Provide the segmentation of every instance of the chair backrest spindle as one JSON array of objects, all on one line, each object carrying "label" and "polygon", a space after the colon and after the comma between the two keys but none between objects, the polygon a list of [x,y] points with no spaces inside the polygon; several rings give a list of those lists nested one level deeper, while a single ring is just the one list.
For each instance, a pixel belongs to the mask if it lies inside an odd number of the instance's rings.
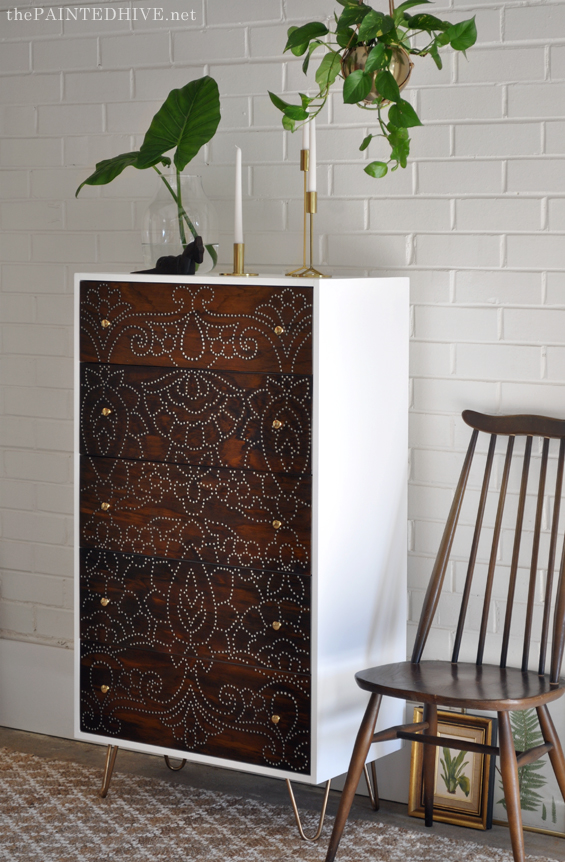
[{"label": "chair backrest spindle", "polygon": [[503,638],[500,663],[500,667],[506,667],[515,592],[518,565],[526,498],[532,443],[533,438],[529,435],[526,440],[518,509],[516,523],[508,591]]},{"label": "chair backrest spindle", "polygon": [[467,452],[438,552],[426,594],[412,655],[412,662],[416,663],[420,661],[438,604],[453,542],[463,499],[470,471],[479,430],[474,429]]},{"label": "chair backrest spindle", "polygon": [[467,571],[465,584],[452,657],[452,662],[457,664],[472,584],[478,548],[488,493],[496,443],[497,435],[491,434],[480,498]]},{"label": "chair backrest spindle", "polygon": [[539,674],[544,676],[548,640],[552,593],[559,523],[560,509],[563,480],[563,472],[565,460],[565,437],[560,442],[559,454],[556,477],[555,493],[547,574],[541,640],[540,647]]},{"label": "chair backrest spindle", "polygon": [[507,449],[504,466],[493,537],[488,570],[478,646],[476,664],[481,665],[483,661],[489,611],[491,601],[495,570],[503,516],[514,445],[514,435],[508,437]]},{"label": "chair backrest spindle", "polygon": [[526,672],[528,668],[533,614],[537,574],[541,525],[542,519],[549,447],[549,439],[544,437],[540,474],[533,543],[529,583],[522,664],[522,671]]}]

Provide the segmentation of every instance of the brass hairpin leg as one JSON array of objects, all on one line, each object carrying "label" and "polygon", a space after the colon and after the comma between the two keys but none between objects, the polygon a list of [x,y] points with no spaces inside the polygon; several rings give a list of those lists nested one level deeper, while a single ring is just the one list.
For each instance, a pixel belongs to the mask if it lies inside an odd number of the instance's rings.
[{"label": "brass hairpin leg", "polygon": [[164,759],[167,766],[171,771],[178,771],[182,770],[186,763],[186,759],[182,759],[180,766],[175,766],[171,765],[170,758],[166,755],[164,755]]},{"label": "brass hairpin leg", "polygon": [[323,827],[331,784],[331,779],[327,781],[324,798],[317,831],[313,836],[309,837],[304,833],[301,821],[290,780],[286,778],[286,783],[294,813],[295,818],[300,836],[303,840],[313,842],[317,841],[320,837]]},{"label": "brass hairpin leg", "polygon": [[118,751],[118,746],[108,745],[106,755],[105,767],[104,772],[102,786],[99,792],[100,797],[105,798],[108,792],[116,759]]},{"label": "brass hairpin leg", "polygon": [[370,777],[367,764],[364,765],[364,773],[368,791],[371,804],[374,810],[379,810],[380,804],[379,800],[377,779],[375,761],[371,761],[371,766],[372,782]]}]

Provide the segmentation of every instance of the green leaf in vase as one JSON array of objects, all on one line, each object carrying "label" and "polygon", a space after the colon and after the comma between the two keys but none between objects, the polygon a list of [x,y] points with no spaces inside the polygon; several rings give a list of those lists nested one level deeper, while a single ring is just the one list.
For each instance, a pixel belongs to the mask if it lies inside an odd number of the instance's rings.
[{"label": "green leaf in vase", "polygon": [[153,119],[142,144],[136,166],[141,169],[155,165],[162,154],[175,147],[174,164],[181,172],[203,146],[213,137],[221,119],[219,93],[217,83],[209,75],[191,82],[181,89],[173,89]]}]

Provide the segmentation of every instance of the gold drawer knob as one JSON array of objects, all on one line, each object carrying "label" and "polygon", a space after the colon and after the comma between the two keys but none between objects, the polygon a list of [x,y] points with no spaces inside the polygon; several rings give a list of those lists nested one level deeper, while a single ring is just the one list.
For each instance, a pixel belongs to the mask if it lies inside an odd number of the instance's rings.
[{"label": "gold drawer knob", "polygon": [[276,529],[278,530],[282,525],[280,521],[279,520],[275,520],[271,523],[275,530]]},{"label": "gold drawer knob", "polygon": [[101,412],[104,417],[111,415],[112,411],[113,410],[107,407],[103,407]]},{"label": "gold drawer knob", "polygon": [[283,327],[279,325],[277,325],[274,330],[275,334],[280,335],[282,335],[284,332],[285,331]]},{"label": "gold drawer knob", "polygon": [[272,715],[271,718],[272,723],[276,725],[278,724],[280,720],[280,716],[278,715]]},{"label": "gold drawer knob", "polygon": [[282,623],[279,621],[274,621],[272,624],[272,628],[276,631],[278,631],[281,627]]},{"label": "gold drawer knob", "polygon": [[109,686],[107,685],[102,685],[101,687],[101,691],[104,695],[105,694],[109,691]]},{"label": "gold drawer knob", "polygon": [[103,607],[105,607],[109,604],[110,600],[108,598],[104,597],[100,599],[100,602]]},{"label": "gold drawer knob", "polygon": [[101,502],[101,507],[102,511],[108,511],[110,508],[110,503],[104,502],[102,504]]},{"label": "gold drawer knob", "polygon": [[110,325],[110,321],[107,319],[103,319],[101,322],[101,326],[104,328],[108,328]]},{"label": "gold drawer knob", "polygon": [[272,427],[277,430],[281,428],[283,423],[282,422],[281,420],[275,419],[272,424]]}]

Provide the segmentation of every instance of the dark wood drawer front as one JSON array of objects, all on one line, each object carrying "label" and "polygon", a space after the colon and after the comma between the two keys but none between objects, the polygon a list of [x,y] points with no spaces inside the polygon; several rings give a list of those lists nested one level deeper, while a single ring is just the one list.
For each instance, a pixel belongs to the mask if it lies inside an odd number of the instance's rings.
[{"label": "dark wood drawer front", "polygon": [[302,773],[309,771],[309,745],[310,701],[309,677],[139,650],[105,650],[101,645],[84,643],[81,652],[81,730],[115,739],[144,743]]},{"label": "dark wood drawer front", "polygon": [[81,640],[100,642],[108,648],[140,648],[180,655],[187,655],[301,673],[309,673],[310,607],[310,581],[308,577],[283,573],[268,573],[250,569],[236,569],[95,550],[82,549],[81,554]]},{"label": "dark wood drawer front", "polygon": [[82,364],[81,370],[81,445],[83,454],[271,471],[277,473],[308,474],[310,470],[312,379],[307,376],[250,374],[184,369],[174,369],[96,364]]},{"label": "dark wood drawer front", "polygon": [[188,285],[82,281],[81,286],[81,327],[80,340],[82,361],[125,364],[211,368],[235,371],[253,371],[312,374],[312,288],[296,287],[268,287],[255,284],[249,286],[192,284]]},{"label": "dark wood drawer front", "polygon": [[310,571],[311,480],[273,474],[147,462],[81,457],[81,546],[87,547],[261,569],[305,573]]}]

